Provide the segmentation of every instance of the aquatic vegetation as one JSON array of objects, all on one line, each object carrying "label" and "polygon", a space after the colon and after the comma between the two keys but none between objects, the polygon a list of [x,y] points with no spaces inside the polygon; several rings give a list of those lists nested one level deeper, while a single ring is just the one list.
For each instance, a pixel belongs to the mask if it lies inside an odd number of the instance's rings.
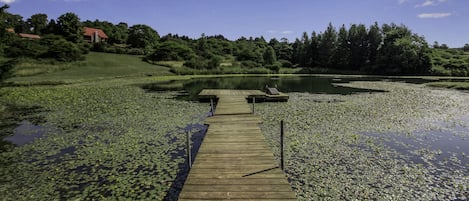
[{"label": "aquatic vegetation", "polygon": [[[463,161],[468,161],[464,153],[442,150],[444,147],[435,147],[429,141],[424,147],[412,145],[401,139],[407,139],[419,142],[433,139],[430,133],[451,130],[456,140],[468,138],[466,115],[469,114],[469,94],[448,90],[435,90],[418,85],[401,83],[381,82],[353,82],[345,84],[337,84],[343,86],[388,91],[384,93],[367,93],[348,95],[339,95],[291,93],[289,103],[266,103],[257,105],[256,112],[264,118],[262,128],[266,138],[272,146],[275,156],[279,156],[279,122],[283,119],[286,123],[286,172],[300,200],[450,200],[459,199],[464,200],[469,198],[469,171]],[[455,125],[461,125],[462,132],[457,132]],[[401,146],[402,150],[389,146],[391,144]],[[440,160],[444,154],[448,156],[446,160]],[[390,138],[391,133],[400,137]],[[460,164],[455,166],[450,164]]]},{"label": "aquatic vegetation", "polygon": [[[185,146],[185,126],[192,124],[201,124],[204,113],[209,110],[209,105],[173,100],[173,92],[155,93],[148,93],[136,86],[117,84],[98,84],[94,85],[86,84],[63,86],[42,86],[2,88],[0,101],[4,105],[15,105],[23,107],[40,106],[41,110],[36,115],[40,115],[45,120],[38,125],[50,128],[47,133],[31,142],[0,154],[0,192],[3,200],[74,200],[78,199],[97,200],[108,198],[137,200],[141,199],[162,200],[175,180],[179,170],[179,166],[185,160],[183,155],[178,154]],[[198,132],[192,128],[191,132]]]}]

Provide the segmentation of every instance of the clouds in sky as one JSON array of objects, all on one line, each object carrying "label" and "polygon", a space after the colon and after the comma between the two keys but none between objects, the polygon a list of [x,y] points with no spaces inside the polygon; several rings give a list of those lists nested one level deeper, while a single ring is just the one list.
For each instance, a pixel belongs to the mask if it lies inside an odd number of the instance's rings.
[{"label": "clouds in sky", "polygon": [[416,7],[420,7],[435,6],[439,5],[439,4],[447,2],[449,0],[425,0],[424,2],[415,6]]},{"label": "clouds in sky", "polygon": [[13,3],[17,0],[0,0],[1,3],[9,4],[12,3]]},{"label": "clouds in sky", "polygon": [[448,17],[452,15],[452,13],[421,13],[423,14],[419,14],[418,17],[422,19],[426,19],[431,18],[435,19]]},{"label": "clouds in sky", "polygon": [[[436,12],[432,13],[421,13],[417,15],[418,18],[423,19],[437,19],[444,18],[452,16],[452,13],[448,12]],[[440,5],[449,1],[450,0],[420,0],[418,1],[422,3],[415,5],[415,8],[423,8],[431,6],[436,6]],[[412,1],[410,0],[398,0],[399,5]]]},{"label": "clouds in sky", "polygon": [[267,33],[272,34],[276,34],[278,33],[287,35],[288,34],[292,34],[295,32],[288,30],[281,31],[273,30],[268,30]]}]

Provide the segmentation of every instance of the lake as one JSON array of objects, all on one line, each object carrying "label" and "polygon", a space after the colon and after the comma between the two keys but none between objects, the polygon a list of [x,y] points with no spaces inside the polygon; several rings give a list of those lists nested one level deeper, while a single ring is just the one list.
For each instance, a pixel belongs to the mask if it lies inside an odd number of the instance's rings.
[{"label": "lake", "polygon": [[[37,112],[21,112],[16,127],[8,126],[12,135],[3,139],[7,147],[16,146],[12,151],[0,153],[5,160],[2,167],[8,174],[8,182],[0,188],[0,192],[9,198],[32,194],[42,199],[52,195],[58,199],[96,198],[105,197],[141,199],[174,199],[181,187],[186,167],[184,159],[185,135],[187,131],[193,134],[194,152],[202,140],[206,127],[202,125],[209,111],[209,104],[197,102],[196,95],[205,88],[264,90],[265,86],[275,87],[291,96],[288,102],[256,104],[256,113],[264,119],[261,128],[276,157],[279,155],[279,121],[284,120],[286,124],[286,173],[300,200],[351,200],[355,199],[418,200],[468,200],[469,166],[467,141],[469,137],[469,94],[461,91],[429,88],[422,85],[435,79],[350,76],[285,76],[275,77],[257,76],[239,77],[230,77],[201,78],[187,80],[112,86],[102,85],[25,87],[9,88],[1,100],[38,107]],[[32,192],[30,186],[45,186]],[[41,178],[34,177],[40,172]]]}]

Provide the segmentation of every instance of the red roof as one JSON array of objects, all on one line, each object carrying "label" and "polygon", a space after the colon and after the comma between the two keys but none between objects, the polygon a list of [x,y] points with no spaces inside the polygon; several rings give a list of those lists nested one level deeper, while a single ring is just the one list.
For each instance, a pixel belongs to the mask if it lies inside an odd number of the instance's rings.
[{"label": "red roof", "polygon": [[94,28],[84,27],[85,34],[83,35],[87,36],[91,36],[90,37],[94,35],[97,31],[99,37],[101,38],[105,38],[107,39],[108,37],[104,32],[103,30]]},{"label": "red roof", "polygon": [[40,39],[40,36],[38,35],[30,34],[20,33],[19,35],[23,38],[38,39]]}]

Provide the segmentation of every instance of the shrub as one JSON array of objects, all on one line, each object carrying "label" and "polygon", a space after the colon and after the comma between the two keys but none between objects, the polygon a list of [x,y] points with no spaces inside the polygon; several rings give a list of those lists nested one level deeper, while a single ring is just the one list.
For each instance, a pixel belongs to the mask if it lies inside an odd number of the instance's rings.
[{"label": "shrub", "polygon": [[278,62],[275,63],[271,65],[266,65],[265,67],[276,73],[278,73],[282,64]]},{"label": "shrub", "polygon": [[193,58],[194,59],[191,59],[185,62],[183,65],[189,68],[196,69],[201,69],[206,68],[207,64],[207,62],[206,61],[201,59],[197,59]]},{"label": "shrub", "polygon": [[260,64],[256,62],[251,60],[245,60],[247,61],[242,61],[241,63],[241,67],[253,68],[261,66],[259,65]]},{"label": "shrub", "polygon": [[66,61],[64,62],[76,61],[80,59],[81,57],[81,52],[77,45],[71,42],[69,42],[63,39],[55,41],[54,41],[50,47],[46,55],[50,58],[54,58],[59,61]]},{"label": "shrub", "polygon": [[47,51],[47,48],[40,44],[38,41],[34,40],[25,40],[21,39],[19,40],[18,40],[9,47],[6,52],[6,56],[11,57],[23,57],[34,58],[38,58]]},{"label": "shrub", "polygon": [[281,67],[289,68],[293,68],[293,65],[290,61],[286,60],[281,60],[277,61],[281,64]]}]

